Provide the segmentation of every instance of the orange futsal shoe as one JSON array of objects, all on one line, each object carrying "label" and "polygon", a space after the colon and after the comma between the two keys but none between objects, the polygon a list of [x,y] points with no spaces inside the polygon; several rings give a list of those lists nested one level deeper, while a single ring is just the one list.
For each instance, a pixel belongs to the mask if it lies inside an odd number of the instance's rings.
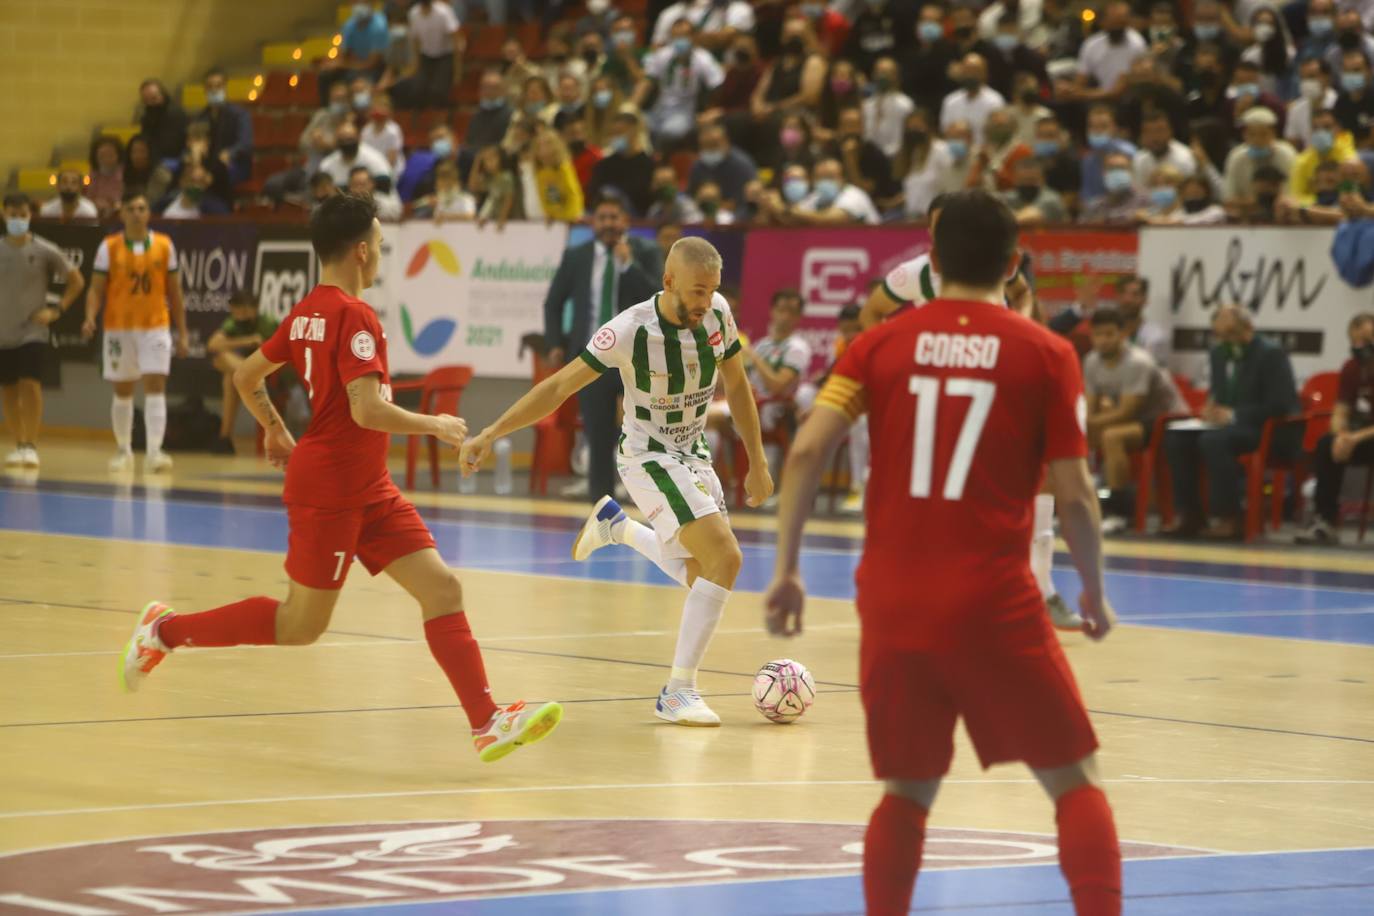
[{"label": "orange futsal shoe", "polygon": [[156,635],[157,622],[165,616],[172,613],[172,609],[166,605],[158,602],[150,602],[142,611],[132,636],[125,646],[120,671],[121,684],[126,692],[135,692],[147,676],[171,651]]},{"label": "orange futsal shoe", "polygon": [[549,702],[532,711],[526,709],[523,700],[506,707],[499,707],[487,724],[482,729],[473,731],[474,745],[482,762],[495,762],[522,746],[535,743],[548,735],[560,722],[563,711],[561,705],[555,702]]}]

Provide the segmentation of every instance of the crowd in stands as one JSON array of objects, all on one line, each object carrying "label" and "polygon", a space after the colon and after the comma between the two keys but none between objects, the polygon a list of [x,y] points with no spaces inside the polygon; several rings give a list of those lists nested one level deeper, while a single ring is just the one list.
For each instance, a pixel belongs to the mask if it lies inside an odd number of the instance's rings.
[{"label": "crowd in stands", "polygon": [[[223,71],[205,74],[206,108],[189,117],[156,78],[140,86],[139,132],[126,147],[106,136],[94,142],[84,196],[100,216],[108,216],[121,184],[144,184],[156,209],[180,216],[222,212],[255,198],[310,205],[327,186],[347,188],[353,168],[365,167],[375,187],[398,198],[404,215],[419,210],[457,220],[578,220],[602,188],[615,187],[630,200],[636,218],[685,222],[827,225],[921,219],[936,193],[977,185],[1003,194],[1024,225],[1079,223],[1102,225],[1253,223],[1331,224],[1374,211],[1373,3],[1298,0],[1279,6],[1252,0],[1054,2],[1011,0],[944,4],[917,0],[685,0],[649,3],[647,15],[624,15],[613,0],[358,2],[340,34],[340,53],[318,68],[321,104],[301,131],[292,167],[253,185],[253,117],[245,107],[227,102]],[[70,194],[83,177],[64,175],[44,215],[87,219],[91,208]],[[468,36],[503,25],[510,30],[497,55],[468,54]],[[427,139],[403,130],[396,117],[419,109],[436,115]],[[437,172],[445,164],[458,169],[446,179],[447,206],[436,206]],[[476,85],[476,105],[454,106],[466,78]],[[538,15],[541,30],[535,47],[517,25]]]}]

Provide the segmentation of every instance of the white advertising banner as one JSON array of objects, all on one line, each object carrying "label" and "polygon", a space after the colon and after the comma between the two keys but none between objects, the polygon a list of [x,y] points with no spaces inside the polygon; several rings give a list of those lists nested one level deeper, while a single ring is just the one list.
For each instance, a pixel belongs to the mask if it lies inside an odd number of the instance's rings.
[{"label": "white advertising banner", "polygon": [[526,334],[543,332],[543,301],[566,245],[568,229],[563,225],[509,223],[502,232],[490,225],[480,230],[471,223],[436,224],[425,220],[385,227],[382,264],[377,284],[365,297],[380,314],[387,333],[389,362],[392,374],[415,374],[448,365],[470,365],[478,376],[498,378],[528,378],[531,372],[529,357],[520,357],[520,340]]},{"label": "white advertising banner", "polygon": [[1353,289],[1340,278],[1329,255],[1335,230],[1326,228],[1144,228],[1140,233],[1139,272],[1151,282],[1149,319],[1172,329],[1174,348],[1173,369],[1197,379],[1206,377],[1209,322],[1216,307],[1235,303],[1250,310],[1260,333],[1280,341],[1289,353],[1299,380],[1324,371],[1336,371],[1348,356],[1347,325],[1350,318],[1374,305],[1374,291]]}]

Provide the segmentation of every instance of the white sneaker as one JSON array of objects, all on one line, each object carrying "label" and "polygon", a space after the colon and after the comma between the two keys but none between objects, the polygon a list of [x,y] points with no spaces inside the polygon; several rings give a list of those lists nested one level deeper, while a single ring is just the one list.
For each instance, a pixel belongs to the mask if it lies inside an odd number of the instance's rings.
[{"label": "white sneaker", "polygon": [[704,702],[696,688],[682,688],[670,693],[665,685],[656,702],[655,715],[662,720],[679,725],[694,727],[718,727],[721,723],[719,716]]},{"label": "white sneaker", "polygon": [[150,602],[141,612],[133,634],[124,649],[120,673],[121,683],[126,692],[135,692],[150,673],[172,651],[155,635],[158,620],[172,612],[171,608],[159,602]]},{"label": "white sneaker", "polygon": [[26,450],[24,447],[18,447],[8,454],[5,458],[4,464],[8,467],[15,467],[22,466],[24,462]]},{"label": "white sneaker", "polygon": [[618,503],[609,496],[604,496],[597,502],[572,546],[572,556],[574,560],[581,561],[588,559],[593,552],[605,546],[616,543],[611,530],[617,524],[626,520],[625,514]]},{"label": "white sneaker", "polygon": [[134,463],[134,457],[132,452],[127,450],[120,450],[111,458],[108,464],[108,468],[111,473],[119,473],[128,471],[133,469]]},{"label": "white sneaker", "polygon": [[170,456],[164,452],[158,451],[147,455],[144,466],[145,473],[161,473],[170,472],[173,466],[173,462]]},{"label": "white sneaker", "polygon": [[1081,616],[1073,610],[1069,606],[1059,594],[1053,594],[1045,602],[1047,612],[1055,629],[1065,631],[1081,631],[1083,624]]},{"label": "white sneaker", "polygon": [[21,450],[23,452],[22,461],[23,466],[29,468],[38,468],[40,465],[39,456],[35,446],[30,445]]},{"label": "white sneaker", "polygon": [[839,511],[848,514],[862,514],[864,507],[864,495],[862,492],[854,493],[850,492],[840,504]]},{"label": "white sneaker", "polygon": [[588,482],[584,477],[570,484],[565,486],[559,491],[559,495],[564,498],[576,498],[589,496],[590,491]]}]

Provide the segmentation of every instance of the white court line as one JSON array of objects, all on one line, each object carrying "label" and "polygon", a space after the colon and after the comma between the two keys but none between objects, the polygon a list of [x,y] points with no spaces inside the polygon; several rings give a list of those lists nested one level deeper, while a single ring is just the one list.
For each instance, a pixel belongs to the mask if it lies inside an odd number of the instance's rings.
[{"label": "white court line", "polygon": [[[724,782],[702,782],[481,787],[383,792],[285,796],[60,809],[10,812],[0,813],[0,820],[157,810],[324,801],[349,801],[383,799],[531,793],[582,792],[606,792],[716,788],[743,788],[766,787],[771,789],[822,786],[867,786],[877,788],[879,783],[871,779],[856,780],[767,780]],[[1374,780],[1236,779],[1182,779],[1138,777],[1104,778],[1105,783],[1117,784],[1278,785],[1374,785]],[[943,779],[944,785],[1039,784],[1034,778],[971,779]]]},{"label": "white court line", "polygon": [[1374,606],[1354,608],[1321,610],[1306,609],[1255,611],[1215,611],[1177,612],[1165,614],[1121,614],[1121,622],[1126,623],[1155,620],[1188,620],[1262,618],[1271,617],[1280,618],[1285,617],[1354,616],[1374,614]]},{"label": "white court line", "polygon": [[[611,632],[590,631],[581,633],[527,634],[504,636],[483,636],[478,640],[482,644],[503,642],[535,642],[549,640],[563,640],[676,636],[677,630],[638,630]],[[426,640],[415,638],[401,638],[386,636],[379,636],[373,640],[318,643],[305,647],[292,647],[295,652],[303,648],[312,650],[355,647],[376,647],[423,644]],[[47,652],[0,654],[0,660],[34,658],[121,655],[122,650],[90,650],[83,651]],[[805,631],[858,630],[858,623],[836,623],[831,624],[808,625]],[[717,635],[766,635],[762,627],[754,628],[724,628],[716,631]],[[257,651],[281,648],[277,646],[252,646],[221,647],[217,650],[242,650]]]}]

